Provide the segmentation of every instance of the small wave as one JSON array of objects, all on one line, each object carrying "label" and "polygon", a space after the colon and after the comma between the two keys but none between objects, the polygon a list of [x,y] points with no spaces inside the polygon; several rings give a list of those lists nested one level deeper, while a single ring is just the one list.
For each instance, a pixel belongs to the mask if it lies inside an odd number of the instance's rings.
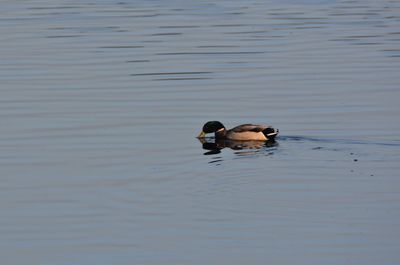
[{"label": "small wave", "polygon": [[332,138],[319,138],[315,137],[299,136],[281,136],[276,140],[283,141],[291,141],[310,142],[329,143],[344,144],[365,145],[370,145],[389,146],[393,146],[397,147],[400,146],[400,142],[398,141],[382,141],[376,142],[377,141],[360,140],[354,139]]}]

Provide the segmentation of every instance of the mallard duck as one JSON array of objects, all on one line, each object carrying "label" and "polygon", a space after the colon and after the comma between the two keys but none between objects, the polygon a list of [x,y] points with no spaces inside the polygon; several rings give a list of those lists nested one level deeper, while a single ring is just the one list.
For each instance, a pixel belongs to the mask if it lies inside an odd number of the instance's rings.
[{"label": "mallard duck", "polygon": [[247,124],[240,125],[228,130],[225,127],[221,122],[217,121],[210,121],[205,123],[200,134],[199,134],[197,138],[204,138],[207,133],[215,133],[215,139],[224,139],[245,141],[252,140],[256,140],[265,141],[274,140],[279,131],[280,130],[276,130],[271,126],[267,125]]}]

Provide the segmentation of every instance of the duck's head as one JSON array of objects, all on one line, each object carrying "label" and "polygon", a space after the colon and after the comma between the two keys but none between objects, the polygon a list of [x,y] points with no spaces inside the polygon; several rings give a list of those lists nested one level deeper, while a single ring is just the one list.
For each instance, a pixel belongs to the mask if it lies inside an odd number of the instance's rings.
[{"label": "duck's head", "polygon": [[217,121],[207,121],[209,122],[205,123],[200,134],[199,134],[197,138],[204,138],[206,134],[210,133],[214,133],[224,131],[225,129],[224,125],[221,122]]}]

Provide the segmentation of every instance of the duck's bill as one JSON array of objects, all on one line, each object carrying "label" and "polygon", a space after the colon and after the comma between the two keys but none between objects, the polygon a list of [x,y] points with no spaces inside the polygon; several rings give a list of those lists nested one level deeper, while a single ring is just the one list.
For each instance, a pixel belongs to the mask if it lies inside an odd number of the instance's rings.
[{"label": "duck's bill", "polygon": [[205,138],[206,134],[202,131],[201,132],[197,137],[198,138]]}]

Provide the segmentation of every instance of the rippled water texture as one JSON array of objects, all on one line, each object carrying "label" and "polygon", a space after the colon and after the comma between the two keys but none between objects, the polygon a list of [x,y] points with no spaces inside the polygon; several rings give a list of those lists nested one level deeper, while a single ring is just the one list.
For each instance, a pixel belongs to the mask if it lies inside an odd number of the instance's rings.
[{"label": "rippled water texture", "polygon": [[[39,264],[43,265],[176,264],[324,264],[400,265],[400,177],[400,106],[400,2],[387,0],[375,1],[286,0],[282,1],[161,1],[63,0],[19,1],[4,0],[0,4],[0,251],[3,265]],[[276,143],[269,145],[201,142],[195,138],[206,120],[221,120],[228,128],[243,123],[270,123],[281,130]]]}]

